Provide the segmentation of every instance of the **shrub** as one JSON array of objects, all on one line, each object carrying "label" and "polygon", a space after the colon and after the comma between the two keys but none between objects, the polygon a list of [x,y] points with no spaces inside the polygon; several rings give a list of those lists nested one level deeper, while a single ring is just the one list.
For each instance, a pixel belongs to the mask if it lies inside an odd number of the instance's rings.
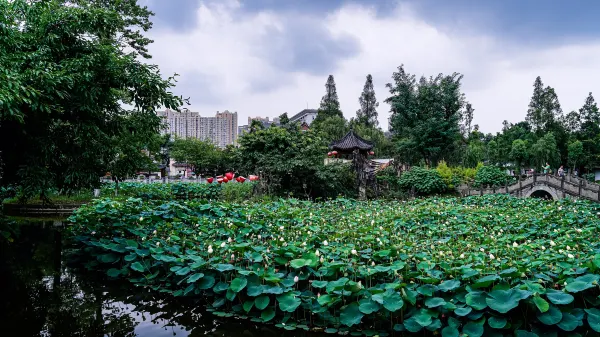
[{"label": "shrub", "polygon": [[399,179],[398,183],[401,188],[407,191],[410,191],[414,189],[415,193],[422,196],[431,195],[443,192],[447,190],[447,186],[444,182],[438,171],[432,169],[428,169],[420,167],[414,167],[410,170],[403,173]]},{"label": "shrub", "polygon": [[455,168],[451,168],[447,165],[445,161],[441,161],[436,168],[436,170],[446,185],[448,189],[453,189],[461,183],[460,175],[458,174],[462,168],[460,167]]},{"label": "shrub", "polygon": [[244,184],[236,183],[227,183],[222,186],[220,198],[222,200],[230,202],[241,202],[249,200],[253,197],[253,192],[255,185],[254,183],[242,183]]},{"label": "shrub", "polygon": [[475,176],[474,187],[495,187],[504,186],[509,180],[509,176],[501,169],[495,166],[482,166],[477,172]]}]

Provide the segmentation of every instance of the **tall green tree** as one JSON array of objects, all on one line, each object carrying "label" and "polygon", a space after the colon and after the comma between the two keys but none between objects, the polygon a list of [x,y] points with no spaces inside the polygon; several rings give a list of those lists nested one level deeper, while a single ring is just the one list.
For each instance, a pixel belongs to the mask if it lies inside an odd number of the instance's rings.
[{"label": "tall green tree", "polygon": [[282,127],[286,127],[290,122],[287,112],[285,112],[279,116],[280,124]]},{"label": "tall green tree", "polygon": [[535,79],[533,87],[534,88],[531,100],[530,101],[529,106],[526,117],[526,121],[531,125],[534,131],[543,129],[544,124],[543,119],[544,100],[545,92],[543,84],[540,75]]},{"label": "tall green tree", "polygon": [[316,126],[324,120],[330,117],[339,117],[344,118],[341,110],[335,82],[333,75],[329,75],[329,76],[325,85],[326,92],[321,101],[317,116],[311,125],[316,123]]},{"label": "tall green tree", "polygon": [[581,162],[583,158],[584,154],[584,149],[583,144],[579,141],[573,141],[575,142],[571,142],[568,146],[568,155],[569,163],[573,169],[577,169],[577,164]]},{"label": "tall green tree", "polygon": [[416,83],[415,76],[406,72],[401,65],[392,77],[393,82],[387,84],[391,96],[385,100],[391,107],[391,130],[396,138],[398,158],[402,163],[415,164],[422,160],[432,166],[442,159],[447,159],[456,147],[457,141],[461,136],[459,123],[462,116],[462,110],[465,103],[464,96],[461,92],[461,85],[462,75],[456,73],[427,78],[423,77]]},{"label": "tall green tree", "polygon": [[377,116],[378,118],[377,108],[379,105],[376,98],[373,83],[372,74],[367,74],[366,81],[361,96],[359,97],[360,109],[356,113],[356,118],[359,123],[369,127],[376,127],[378,124]]},{"label": "tall green tree", "polygon": [[512,142],[512,145],[509,157],[514,162],[516,169],[515,171],[520,175],[521,170],[524,164],[526,164],[529,158],[529,153],[527,143],[521,139],[517,139]]},{"label": "tall green tree", "polygon": [[211,175],[219,168],[220,160],[220,152],[212,142],[193,138],[176,138],[172,146],[171,153],[172,158],[178,163],[185,164],[193,170],[196,175],[202,174]]},{"label": "tall green tree", "polygon": [[471,104],[472,103],[467,103],[465,107],[465,110],[463,116],[463,133],[468,137],[469,133],[470,135],[472,131],[472,124],[475,108],[474,110]]},{"label": "tall green tree", "polygon": [[542,137],[538,139],[536,143],[533,144],[529,150],[532,163],[538,168],[544,167],[546,162],[553,167],[558,167],[560,163],[560,155],[556,141],[556,139],[551,132],[546,134]]},{"label": "tall green tree", "polygon": [[600,124],[600,111],[591,92],[590,92],[587,97],[583,106],[579,110],[579,115],[583,124],[587,123]]},{"label": "tall green tree", "polygon": [[343,117],[337,116],[333,116],[325,119],[315,125],[311,125],[311,126],[327,144],[327,145],[333,141],[342,138],[349,130],[349,126],[347,121]]},{"label": "tall green tree", "polygon": [[134,1],[77,0],[15,1],[0,0],[0,102],[0,130],[3,140],[0,144],[0,150],[5,166],[3,184],[15,183],[21,185],[24,198],[39,194],[42,198],[48,189],[54,188],[68,192],[95,186],[119,151],[113,146],[115,137],[128,137],[129,131],[120,126],[129,116],[150,121],[144,126],[158,134],[161,123],[154,110],[161,107],[176,109],[182,104],[182,99],[173,95],[170,90],[174,83],[174,78],[163,79],[157,67],[143,60],[150,57],[146,49],[152,41],[143,35],[151,28],[151,12]]}]

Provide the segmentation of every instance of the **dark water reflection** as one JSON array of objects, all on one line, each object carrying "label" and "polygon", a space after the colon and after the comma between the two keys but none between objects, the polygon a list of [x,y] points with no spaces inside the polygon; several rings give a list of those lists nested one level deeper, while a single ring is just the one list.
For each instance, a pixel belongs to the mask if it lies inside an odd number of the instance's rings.
[{"label": "dark water reflection", "polygon": [[41,222],[21,221],[18,226],[11,226],[10,242],[0,236],[0,336],[6,337],[47,336],[148,336],[152,337],[167,336],[243,336],[247,337],[292,336],[318,336],[301,331],[287,331],[246,321],[216,319],[212,314],[204,312],[202,303],[197,299],[183,299],[152,293],[125,283],[108,282],[103,277],[77,268],[78,264],[74,262],[65,241],[65,232],[58,221],[45,221]]}]

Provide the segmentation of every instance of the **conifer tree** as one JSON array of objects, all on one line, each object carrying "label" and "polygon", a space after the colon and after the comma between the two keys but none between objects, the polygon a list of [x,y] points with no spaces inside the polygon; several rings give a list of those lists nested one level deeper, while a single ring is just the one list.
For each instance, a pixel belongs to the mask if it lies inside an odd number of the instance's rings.
[{"label": "conifer tree", "polygon": [[326,94],[322,98],[319,110],[318,108],[318,113],[322,119],[335,116],[343,117],[342,111],[340,109],[340,105],[337,93],[335,81],[333,75],[329,75],[329,76],[325,85],[326,90]]},{"label": "conifer tree", "polygon": [[361,96],[359,97],[360,109],[357,111],[356,116],[358,123],[362,124],[369,127],[374,127],[378,125],[378,119],[377,121],[378,114],[376,109],[379,105],[376,98],[373,83],[372,74],[367,74],[366,81]]}]

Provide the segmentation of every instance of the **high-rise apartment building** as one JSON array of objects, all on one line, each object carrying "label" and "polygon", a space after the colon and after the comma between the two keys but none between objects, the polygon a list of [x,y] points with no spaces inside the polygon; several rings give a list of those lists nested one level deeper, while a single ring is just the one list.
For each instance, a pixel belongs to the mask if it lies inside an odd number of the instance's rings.
[{"label": "high-rise apartment building", "polygon": [[167,110],[157,112],[157,114],[165,119],[165,128],[163,133],[174,135],[181,138],[195,138],[212,141],[218,147],[223,148],[229,145],[235,145],[237,141],[238,121],[237,112],[228,112],[230,111],[217,112],[215,117],[203,117],[197,112],[191,112],[187,111],[181,112]]}]

